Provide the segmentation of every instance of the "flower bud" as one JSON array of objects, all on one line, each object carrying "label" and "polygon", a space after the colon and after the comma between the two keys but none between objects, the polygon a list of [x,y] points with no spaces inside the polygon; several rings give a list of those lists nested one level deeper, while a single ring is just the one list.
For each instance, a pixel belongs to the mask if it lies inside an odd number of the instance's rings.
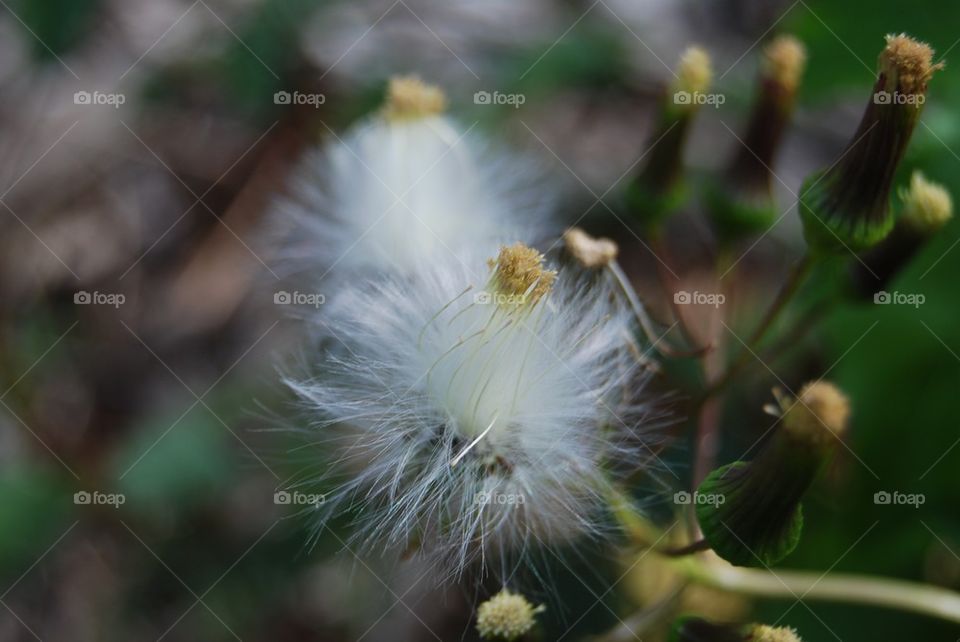
[{"label": "flower bud", "polygon": [[563,237],[566,251],[582,266],[589,269],[603,267],[615,260],[618,252],[618,245],[610,239],[592,237],[580,228],[574,227],[564,232]]},{"label": "flower bud", "polygon": [[544,256],[536,250],[518,242],[511,246],[501,246],[497,259],[489,259],[488,264],[492,271],[491,282],[494,290],[500,295],[499,299],[506,305],[516,307],[531,307],[550,292],[557,275],[555,271],[544,269]]},{"label": "flower bud", "polygon": [[879,291],[886,290],[889,283],[915,256],[925,245],[952,217],[952,200],[950,194],[942,185],[928,181],[918,170],[912,174],[909,188],[899,190],[902,209],[892,232],[879,245],[863,255],[852,267],[852,279],[856,294],[869,301]]},{"label": "flower bud", "polygon": [[812,249],[829,252],[847,249],[857,251],[873,247],[890,233],[894,222],[889,203],[894,174],[905,152],[925,100],[928,81],[943,65],[932,63],[933,49],[905,35],[890,36],[879,58],[879,74],[873,93],[857,130],[838,161],[833,165],[808,177],[801,189],[799,206],[806,239]]},{"label": "flower bud", "polygon": [[498,593],[479,605],[477,613],[477,631],[483,639],[496,639],[509,641],[516,640],[531,630],[535,624],[535,615],[545,610],[543,605],[535,607],[521,594],[512,593],[505,588]]},{"label": "flower bud", "polygon": [[647,162],[627,191],[628,204],[641,223],[649,227],[656,227],[671,213],[677,209],[686,198],[686,189],[683,178],[684,171],[683,154],[685,144],[692,121],[701,104],[700,98],[709,88],[713,75],[709,55],[700,47],[689,47],[682,54],[676,72],[677,79],[668,92],[662,105],[658,123],[649,141]]},{"label": "flower bud", "polygon": [[776,38],[764,49],[758,81],[758,86],[747,128],[728,169],[720,181],[708,190],[707,198],[714,224],[721,240],[732,241],[741,237],[763,232],[774,223],[778,214],[772,190],[773,173],[771,169],[793,111],[797,90],[806,62],[806,50],[800,41],[788,34]]},{"label": "flower bud", "polygon": [[723,499],[708,503],[697,503],[696,515],[705,539],[716,553],[732,564],[747,566],[772,566],[792,551],[799,541],[803,521],[800,501],[835,448],[836,440],[845,433],[850,411],[848,398],[834,384],[818,381],[805,385],[795,400],[780,399],[781,427],[764,446],[757,458],[750,462],[737,461],[714,470],[698,488],[698,494]]},{"label": "flower bud", "polygon": [[941,185],[933,182],[927,181],[921,172],[915,171],[912,176],[909,188],[900,191],[900,196],[903,203],[903,208],[900,220],[906,228],[922,236],[929,236],[937,231],[952,218],[952,200],[949,192]]},{"label": "flower bud", "polygon": [[671,630],[669,642],[802,642],[794,629],[784,627],[774,627],[758,624],[739,625],[735,624],[717,624],[694,616],[685,616],[676,621]]},{"label": "flower bud", "polygon": [[386,102],[383,109],[385,117],[391,121],[413,120],[439,114],[446,109],[446,97],[440,88],[426,83],[416,76],[392,76],[389,81]]}]

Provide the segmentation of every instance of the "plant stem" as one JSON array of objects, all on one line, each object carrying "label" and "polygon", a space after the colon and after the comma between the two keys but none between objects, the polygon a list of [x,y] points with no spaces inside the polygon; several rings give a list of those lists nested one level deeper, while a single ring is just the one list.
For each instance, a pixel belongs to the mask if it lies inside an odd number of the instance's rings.
[{"label": "plant stem", "polygon": [[809,274],[814,263],[814,257],[808,253],[796,263],[774,302],[765,314],[759,325],[744,348],[740,350],[739,355],[721,376],[707,386],[703,392],[702,397],[704,402],[721,390],[750,363],[751,352],[756,352],[759,343],[765,336],[776,320],[799,289]]},{"label": "plant stem", "polygon": [[766,313],[760,324],[754,332],[746,345],[756,347],[796,293],[803,282],[809,274],[814,262],[812,256],[808,251],[794,266],[774,302]]},{"label": "plant stem", "polygon": [[[669,267],[670,258],[667,252],[667,247],[660,234],[656,233],[650,235],[650,244],[654,256],[658,278],[662,288],[667,297],[671,312],[680,328],[681,333],[690,346],[698,346],[697,339],[686,322],[675,297],[676,293],[675,285],[671,287],[671,280],[679,280]],[[693,348],[693,352],[704,353],[710,349],[708,345],[701,348]]]},{"label": "plant stem", "polygon": [[677,560],[677,566],[691,581],[741,594],[766,598],[811,599],[885,607],[927,615],[960,624],[960,593],[922,583],[852,574],[824,574],[813,572],[781,570],[773,571],[735,567],[713,556]]}]

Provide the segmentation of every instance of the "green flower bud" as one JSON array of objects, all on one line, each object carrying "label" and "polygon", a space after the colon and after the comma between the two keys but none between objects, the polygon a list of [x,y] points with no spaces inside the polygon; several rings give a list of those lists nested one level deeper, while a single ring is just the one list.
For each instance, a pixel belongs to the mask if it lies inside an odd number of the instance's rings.
[{"label": "green flower bud", "polygon": [[706,196],[713,222],[721,241],[733,241],[746,236],[761,233],[773,225],[779,212],[774,201],[772,185],[773,174],[771,169],[794,107],[797,88],[806,63],[806,52],[802,43],[792,36],[784,35],[773,40],[764,50],[756,95],[745,133],[729,167],[722,179],[709,188]]},{"label": "green flower bud", "polygon": [[920,171],[914,171],[909,188],[900,190],[899,194],[902,204],[902,210],[891,234],[877,246],[866,253],[852,267],[852,278],[856,294],[871,301],[876,293],[887,289],[890,282],[915,256],[925,245],[952,217],[952,200],[949,192],[941,185],[926,180]]},{"label": "green flower bud", "polygon": [[925,101],[928,81],[943,64],[932,64],[933,50],[927,45],[903,35],[887,36],[887,45],[879,56],[879,76],[872,95],[856,133],[835,164],[808,177],[801,189],[799,207],[806,239],[811,248],[827,252],[849,249],[857,251],[873,247],[890,233],[894,223],[889,201],[894,174],[905,152]]},{"label": "green flower bud", "polygon": [[655,227],[660,224],[685,201],[688,192],[684,179],[683,151],[693,119],[701,104],[697,98],[708,90],[712,79],[712,70],[709,55],[700,47],[689,47],[682,55],[676,72],[677,80],[670,89],[662,105],[658,124],[649,140],[650,147],[646,163],[626,192],[627,203],[634,215],[647,227]]},{"label": "green flower bud", "polygon": [[806,384],[795,401],[780,400],[782,416],[780,429],[765,445],[756,459],[749,462],[738,461],[714,470],[698,488],[699,496],[716,497],[717,501],[696,503],[696,515],[705,540],[717,554],[732,564],[744,566],[772,566],[789,554],[799,542],[803,521],[800,501],[835,448],[837,438],[845,432],[849,413],[849,401],[834,385],[821,381]]}]

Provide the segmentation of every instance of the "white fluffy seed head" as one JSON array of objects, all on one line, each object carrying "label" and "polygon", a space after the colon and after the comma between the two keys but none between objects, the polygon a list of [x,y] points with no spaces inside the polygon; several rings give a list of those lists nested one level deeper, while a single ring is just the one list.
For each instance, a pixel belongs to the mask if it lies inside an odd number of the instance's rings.
[{"label": "white fluffy seed head", "polygon": [[457,259],[431,261],[406,278],[394,275],[369,286],[349,287],[329,310],[342,344],[320,359],[314,378],[290,382],[334,447],[336,464],[327,483],[336,486],[325,507],[329,514],[353,511],[361,538],[377,549],[417,550],[437,562],[454,577],[478,559],[489,569],[542,544],[555,545],[604,531],[604,508],[615,476],[643,465],[653,439],[651,407],[637,399],[643,378],[627,347],[632,319],[607,286],[561,270],[548,293],[526,306],[499,306],[494,292],[484,290],[492,280],[483,257],[462,256]]},{"label": "white fluffy seed head", "polygon": [[553,193],[539,164],[527,156],[492,145],[471,127],[467,129],[441,113],[442,94],[415,78],[393,79],[385,107],[338,136],[330,131],[327,144],[308,153],[295,172],[286,197],[278,202],[273,220],[280,228],[280,258],[285,272],[304,276],[310,282],[348,274],[353,278],[373,272],[409,271],[426,257],[460,252],[464,247],[480,247],[490,252],[500,244],[520,239],[535,243],[554,233],[549,224]]}]

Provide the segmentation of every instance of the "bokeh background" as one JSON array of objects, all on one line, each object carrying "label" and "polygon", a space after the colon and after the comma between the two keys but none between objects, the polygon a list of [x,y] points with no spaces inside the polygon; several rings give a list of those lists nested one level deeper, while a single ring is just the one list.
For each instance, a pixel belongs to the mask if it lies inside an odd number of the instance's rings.
[{"label": "bokeh background", "polygon": [[[308,519],[274,500],[274,492],[303,466],[277,428],[293,417],[277,369],[298,353],[299,323],[273,296],[283,285],[269,242],[268,204],[299,155],[378,105],[389,74],[413,71],[447,89],[455,116],[545,159],[565,187],[565,216],[620,240],[625,264],[656,312],[665,309],[648,251],[618,220],[618,198],[646,145],[658,99],[682,48],[699,42],[713,53],[722,107],[702,109],[686,158],[705,172],[724,162],[747,113],[759,47],[775,33],[792,32],[806,43],[810,55],[795,122],[775,169],[785,212],[806,173],[833,160],[854,129],[873,84],[875,60],[887,33],[905,31],[932,44],[939,54],[960,56],[960,5],[930,0],[810,1],[445,0],[1,0],[0,21],[0,640],[473,640],[471,587],[435,588],[414,561],[395,570],[343,548],[350,524],[336,524],[310,545]],[[759,411],[778,379],[791,387],[826,372],[852,395],[855,411],[850,444],[808,498],[805,538],[785,567],[890,575],[960,589],[960,497],[957,398],[960,385],[959,223],[954,220],[892,285],[900,292],[925,294],[922,307],[842,304],[788,354],[743,376],[724,407],[722,461],[736,458],[773,421]],[[549,604],[543,639],[578,639],[607,629],[636,610],[645,577],[620,577],[619,556],[608,552],[557,566],[532,597]],[[914,615],[803,600],[724,601],[708,594],[706,608],[797,626],[806,641],[956,640],[960,629]],[[960,194],[960,74],[949,64],[934,81],[899,182],[915,167]],[[743,256],[737,283],[738,322],[754,318],[803,244],[794,210]],[[694,204],[671,227],[675,270],[694,279],[703,267],[707,230]],[[679,390],[670,461],[684,479],[689,474],[691,422],[684,420],[684,389]],[[921,507],[875,505],[872,494],[882,490],[924,494]],[[522,95],[521,106],[475,104],[477,90]],[[276,104],[275,91],[324,96],[322,105]],[[81,492],[123,495],[121,506],[77,504]],[[681,385],[689,368],[672,372]]]}]

